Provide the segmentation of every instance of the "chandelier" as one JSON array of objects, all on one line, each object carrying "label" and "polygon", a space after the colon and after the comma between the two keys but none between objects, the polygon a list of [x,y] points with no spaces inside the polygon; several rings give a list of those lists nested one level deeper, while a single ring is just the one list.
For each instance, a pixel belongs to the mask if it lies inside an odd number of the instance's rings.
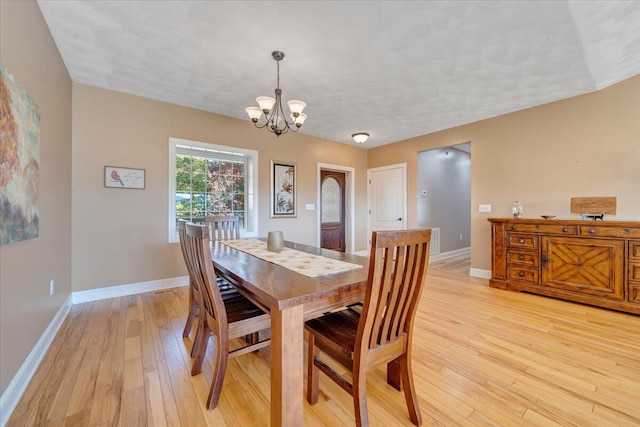
[{"label": "chandelier", "polygon": [[[298,100],[291,100],[287,102],[290,112],[290,122],[286,119],[282,105],[281,95],[282,91],[279,86],[280,62],[285,56],[283,52],[279,51],[272,51],[272,57],[277,63],[277,86],[275,90],[275,99],[267,96],[262,96],[255,98],[260,106],[253,106],[245,109],[251,120],[257,128],[265,128],[269,131],[279,136],[288,132],[288,131],[297,132],[308,116],[301,111],[306,107],[306,103]],[[258,122],[263,116],[266,122],[259,124]]]}]

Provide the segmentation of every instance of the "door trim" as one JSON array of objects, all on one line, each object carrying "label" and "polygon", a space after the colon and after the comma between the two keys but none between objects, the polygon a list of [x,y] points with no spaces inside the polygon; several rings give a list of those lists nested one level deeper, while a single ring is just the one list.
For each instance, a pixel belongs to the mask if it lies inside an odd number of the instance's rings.
[{"label": "door trim", "polygon": [[317,242],[316,246],[320,247],[321,239],[321,214],[320,210],[321,202],[321,170],[327,170],[345,173],[345,253],[352,253],[355,247],[355,168],[345,166],[323,163],[317,163],[317,201],[316,205],[317,225]]},{"label": "door trim", "polygon": [[396,164],[367,169],[367,239],[366,237],[367,245],[367,250],[369,250],[372,231],[371,198],[371,173],[385,170],[401,168],[402,170],[403,188],[402,229],[406,229],[408,224],[407,217],[407,163],[399,163],[401,164]]}]

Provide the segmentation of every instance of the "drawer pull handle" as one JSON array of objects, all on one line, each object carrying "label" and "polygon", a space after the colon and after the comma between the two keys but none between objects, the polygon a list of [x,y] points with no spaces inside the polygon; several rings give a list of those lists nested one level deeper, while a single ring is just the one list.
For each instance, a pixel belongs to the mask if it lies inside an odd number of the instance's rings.
[{"label": "drawer pull handle", "polygon": [[524,277],[525,273],[524,275],[524,272],[520,271],[522,272],[520,272],[517,274],[521,277]]},{"label": "drawer pull handle", "polygon": [[522,238],[521,238],[517,241],[521,244],[525,243],[524,242],[524,239]]},{"label": "drawer pull handle", "polygon": [[519,257],[519,260],[524,260],[524,255],[519,255],[518,259]]},{"label": "drawer pull handle", "polygon": [[595,234],[595,229],[590,229],[589,232],[591,234]]},{"label": "drawer pull handle", "polygon": [[568,232],[568,228],[565,227],[565,229],[564,227],[562,231],[564,232]]},{"label": "drawer pull handle", "polygon": [[514,225],[512,225],[511,229],[514,230],[516,230],[517,227]]},{"label": "drawer pull handle", "polygon": [[630,230],[629,228],[625,228],[624,230],[627,234],[628,232],[629,234]]}]

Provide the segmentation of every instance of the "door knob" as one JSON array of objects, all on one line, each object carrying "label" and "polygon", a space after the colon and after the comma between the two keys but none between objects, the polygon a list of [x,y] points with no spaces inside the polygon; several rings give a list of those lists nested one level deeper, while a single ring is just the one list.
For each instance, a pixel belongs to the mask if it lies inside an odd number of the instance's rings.
[{"label": "door knob", "polygon": [[396,220],[400,221],[402,220],[402,219],[401,217]]}]

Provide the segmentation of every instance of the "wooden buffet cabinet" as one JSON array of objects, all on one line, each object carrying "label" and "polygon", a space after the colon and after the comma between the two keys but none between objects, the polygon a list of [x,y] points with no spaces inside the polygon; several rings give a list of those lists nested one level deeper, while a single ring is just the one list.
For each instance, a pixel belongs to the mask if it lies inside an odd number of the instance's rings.
[{"label": "wooden buffet cabinet", "polygon": [[640,222],[573,220],[562,220],[490,218],[492,229],[492,264],[490,287],[516,291],[524,291],[636,314],[640,314]]}]

